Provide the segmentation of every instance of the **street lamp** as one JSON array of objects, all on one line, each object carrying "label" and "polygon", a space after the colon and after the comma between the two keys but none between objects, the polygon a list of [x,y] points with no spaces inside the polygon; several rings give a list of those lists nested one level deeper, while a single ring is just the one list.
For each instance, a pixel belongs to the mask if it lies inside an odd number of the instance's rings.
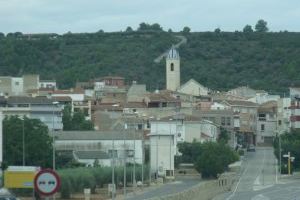
[{"label": "street lamp", "polygon": [[127,153],[125,139],[126,139],[127,130],[126,117],[124,119],[125,124],[124,122],[124,130],[126,130],[126,131],[124,131],[123,139],[124,151],[124,167],[123,172],[124,170],[123,178],[124,186],[123,191],[124,199],[126,199],[126,179],[127,173],[126,171]]},{"label": "street lamp", "polygon": [[[114,153],[115,155],[114,142],[114,138],[113,136],[112,143],[112,199],[114,200],[115,198],[115,177],[114,172],[115,174],[114,170],[115,172],[115,158]],[[113,109],[113,113],[114,115],[115,108],[120,106],[118,105],[120,104],[114,104],[112,105]]]},{"label": "street lamp", "polygon": [[53,145],[52,158],[53,158],[52,163],[53,170],[55,170],[56,166],[55,165],[55,142],[54,129],[55,131],[54,124],[54,114],[56,105],[60,104],[58,103],[60,102],[55,101],[51,103],[53,104],[53,109],[52,122],[52,141]]},{"label": "street lamp", "polygon": [[172,140],[171,133],[172,135],[171,130],[172,126],[171,128],[171,121],[174,119],[171,118],[169,119],[170,123],[169,122],[170,127],[169,125],[170,131],[170,139],[169,152],[170,156],[169,154],[170,157],[169,160],[170,158],[169,163],[169,176],[171,176],[171,156],[172,158],[171,153],[171,144]]},{"label": "street lamp", "polygon": [[25,160],[25,137],[24,122],[25,118],[24,116],[22,120],[21,118],[22,122],[22,143],[23,157],[23,165],[24,167],[26,163]]},{"label": "street lamp", "polygon": [[[136,187],[136,128],[137,130],[136,126],[137,124],[135,119],[134,121],[134,161],[133,165],[134,163],[133,168],[133,186]],[[138,117],[138,113],[137,111],[133,113],[137,115],[135,116]]]}]

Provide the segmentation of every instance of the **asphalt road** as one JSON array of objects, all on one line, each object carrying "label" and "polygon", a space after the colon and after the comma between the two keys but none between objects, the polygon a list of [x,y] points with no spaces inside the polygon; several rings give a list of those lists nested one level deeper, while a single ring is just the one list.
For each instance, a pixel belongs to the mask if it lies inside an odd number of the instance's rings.
[{"label": "asphalt road", "polygon": [[262,147],[260,148],[256,148],[256,152],[248,152],[242,166],[241,174],[236,184],[231,192],[223,194],[213,199],[216,200],[300,200],[300,180],[287,179],[283,180],[282,179],[278,179],[276,171],[276,161],[275,157],[273,153],[273,148],[269,147]]},{"label": "asphalt road", "polygon": [[141,194],[128,196],[126,199],[127,200],[140,200],[149,199],[155,197],[160,197],[165,196],[171,194],[178,193],[194,186],[197,184],[199,184],[200,180],[195,178],[191,179],[185,179],[177,180],[173,182],[168,183],[164,185],[160,186],[150,189],[145,192]]}]

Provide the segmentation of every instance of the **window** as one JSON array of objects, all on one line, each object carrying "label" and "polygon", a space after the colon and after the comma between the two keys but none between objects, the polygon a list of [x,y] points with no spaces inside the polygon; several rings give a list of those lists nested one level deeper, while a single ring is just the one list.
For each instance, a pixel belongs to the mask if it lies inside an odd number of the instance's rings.
[{"label": "window", "polygon": [[138,124],[138,130],[142,130],[143,126],[143,124]]},{"label": "window", "polygon": [[223,125],[224,127],[225,123],[225,117],[221,117],[221,125]]},{"label": "window", "polygon": [[227,117],[227,126],[230,126],[231,124],[231,118],[229,117]]},{"label": "window", "polygon": [[261,131],[264,131],[265,129],[265,125],[263,124],[261,124]]},{"label": "window", "polygon": [[278,124],[279,126],[283,123],[282,122],[281,120],[278,120]]},{"label": "window", "polygon": [[174,63],[171,63],[170,67],[170,71],[174,71]]},{"label": "window", "polygon": [[262,121],[266,121],[266,114],[259,114],[259,120]]},{"label": "window", "polygon": [[147,127],[148,129],[151,128],[149,120],[147,120]]},{"label": "window", "polygon": [[19,84],[19,82],[15,82],[15,85],[18,86]]}]

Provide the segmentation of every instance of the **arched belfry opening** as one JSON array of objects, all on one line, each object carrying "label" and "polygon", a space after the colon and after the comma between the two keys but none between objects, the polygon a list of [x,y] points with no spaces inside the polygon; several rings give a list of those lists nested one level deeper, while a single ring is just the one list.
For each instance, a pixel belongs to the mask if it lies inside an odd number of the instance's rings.
[{"label": "arched belfry opening", "polygon": [[174,63],[171,63],[170,66],[170,71],[174,71]]}]

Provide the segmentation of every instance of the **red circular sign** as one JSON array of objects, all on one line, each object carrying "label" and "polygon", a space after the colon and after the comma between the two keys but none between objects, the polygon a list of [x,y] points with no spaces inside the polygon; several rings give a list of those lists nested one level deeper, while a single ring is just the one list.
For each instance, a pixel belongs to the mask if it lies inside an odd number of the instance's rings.
[{"label": "red circular sign", "polygon": [[57,173],[51,169],[46,169],[39,171],[36,175],[34,180],[34,184],[35,190],[39,193],[44,196],[50,196],[54,194],[59,190],[60,186],[60,179]]}]

